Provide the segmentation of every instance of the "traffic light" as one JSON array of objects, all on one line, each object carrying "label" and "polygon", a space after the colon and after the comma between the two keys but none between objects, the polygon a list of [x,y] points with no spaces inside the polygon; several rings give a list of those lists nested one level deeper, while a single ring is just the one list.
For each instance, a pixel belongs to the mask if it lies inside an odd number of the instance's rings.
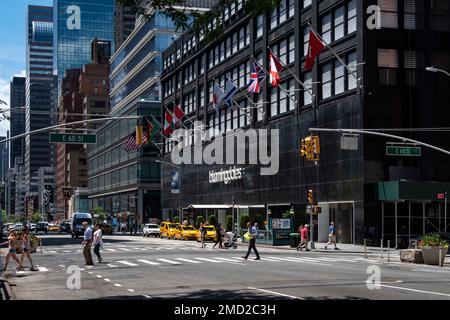
[{"label": "traffic light", "polygon": [[319,136],[313,136],[309,138],[311,138],[312,146],[312,158],[314,161],[318,161],[320,158],[320,140]]},{"label": "traffic light", "polygon": [[136,144],[139,146],[143,144],[143,126],[139,125],[137,126],[136,127]]},{"label": "traffic light", "polygon": [[301,140],[301,150],[300,150],[302,159],[303,158],[306,158],[307,160],[311,160],[313,159],[313,155],[312,150],[313,152],[312,145],[312,141],[310,136],[309,136],[304,139]]},{"label": "traffic light", "polygon": [[307,203],[311,205],[314,203],[313,194],[313,190],[308,190],[307,193]]}]

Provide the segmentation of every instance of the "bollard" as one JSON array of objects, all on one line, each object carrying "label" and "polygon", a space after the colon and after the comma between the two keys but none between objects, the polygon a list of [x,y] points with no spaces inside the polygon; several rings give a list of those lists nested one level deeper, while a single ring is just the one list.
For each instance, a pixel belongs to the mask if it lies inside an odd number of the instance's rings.
[{"label": "bollard", "polygon": [[364,256],[366,260],[368,258],[367,253],[367,242],[365,238],[364,241]]},{"label": "bollard", "polygon": [[385,258],[383,256],[383,239],[381,239],[381,247],[380,245],[381,249],[381,259]]},{"label": "bollard", "polygon": [[390,262],[390,240],[388,240],[388,256],[387,261]]},{"label": "bollard", "polygon": [[418,250],[418,242],[416,239],[415,246],[415,250]]},{"label": "bollard", "polygon": [[41,254],[43,254],[42,240],[43,239],[39,239],[40,247]]},{"label": "bollard", "polygon": [[439,248],[439,267],[442,267],[443,266],[442,261],[442,250],[443,249]]}]

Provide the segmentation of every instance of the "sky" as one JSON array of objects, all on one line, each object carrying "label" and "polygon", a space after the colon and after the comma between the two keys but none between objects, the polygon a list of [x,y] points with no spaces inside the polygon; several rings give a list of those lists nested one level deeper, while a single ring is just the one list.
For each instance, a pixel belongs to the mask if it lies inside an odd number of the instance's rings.
[{"label": "sky", "polygon": [[[18,75],[25,76],[26,30],[26,13],[28,5],[37,5],[52,6],[53,0],[0,0],[0,99],[9,104],[10,100],[10,82],[13,76]],[[6,131],[9,130],[9,121],[0,121],[0,136],[6,136]]]}]

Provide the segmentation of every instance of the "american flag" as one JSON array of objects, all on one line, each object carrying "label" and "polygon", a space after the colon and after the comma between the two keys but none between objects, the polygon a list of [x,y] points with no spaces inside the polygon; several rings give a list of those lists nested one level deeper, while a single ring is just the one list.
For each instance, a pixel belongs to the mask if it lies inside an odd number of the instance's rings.
[{"label": "american flag", "polygon": [[148,137],[149,136],[145,133],[147,132],[143,132],[142,141],[142,145],[138,145],[136,139],[136,129],[129,137],[127,141],[125,143],[123,147],[123,149],[126,153],[127,152],[138,149],[147,143]]},{"label": "american flag", "polygon": [[261,88],[260,84],[266,79],[267,75],[266,71],[262,68],[256,60],[253,60],[253,62],[251,68],[250,83],[248,89],[249,92],[254,93],[260,93]]}]

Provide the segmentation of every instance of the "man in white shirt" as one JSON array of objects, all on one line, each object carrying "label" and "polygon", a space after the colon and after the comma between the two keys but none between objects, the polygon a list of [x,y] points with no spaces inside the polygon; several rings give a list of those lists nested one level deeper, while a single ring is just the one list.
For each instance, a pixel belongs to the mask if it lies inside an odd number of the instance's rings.
[{"label": "man in white shirt", "polygon": [[93,239],[93,235],[92,230],[88,224],[87,222],[83,222],[82,225],[85,230],[84,235],[84,240],[82,244],[84,258],[85,258],[86,265],[90,266],[94,266],[91,252],[91,248]]}]

